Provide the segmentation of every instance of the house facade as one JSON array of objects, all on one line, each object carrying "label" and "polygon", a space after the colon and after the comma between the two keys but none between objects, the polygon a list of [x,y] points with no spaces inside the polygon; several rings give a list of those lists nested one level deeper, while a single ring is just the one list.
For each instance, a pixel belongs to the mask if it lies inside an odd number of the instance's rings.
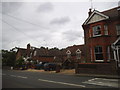
[{"label": "house facade", "polygon": [[117,7],[106,11],[100,12],[96,10],[93,10],[93,12],[90,8],[89,15],[89,16],[83,24],[82,26],[84,30],[85,41],[86,53],[87,62],[102,62],[106,63],[112,61],[110,60],[114,60],[113,48],[112,50],[111,45],[117,40],[120,35],[120,17],[119,12],[120,14],[120,9],[119,9],[120,7]]},{"label": "house facade", "polygon": [[77,69],[76,68],[76,73],[81,73],[104,74],[118,74],[120,71],[120,64],[119,66],[120,60],[119,61],[120,53],[120,18],[120,7],[115,7],[115,8],[101,12],[97,11],[98,10],[93,10],[93,12],[90,8],[88,14],[89,14],[88,18],[85,21],[82,26],[84,30],[85,50],[86,52],[85,57],[87,61],[86,62],[88,63],[79,63]]}]

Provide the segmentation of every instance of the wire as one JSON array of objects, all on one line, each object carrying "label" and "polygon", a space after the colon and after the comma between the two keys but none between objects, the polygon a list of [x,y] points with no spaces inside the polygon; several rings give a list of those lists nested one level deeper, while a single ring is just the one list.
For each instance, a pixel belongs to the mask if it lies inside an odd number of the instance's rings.
[{"label": "wire", "polygon": [[13,27],[15,31],[18,31],[28,37],[32,39],[38,43],[39,41],[37,39],[33,39],[32,37],[21,31],[17,28],[5,21],[6,20],[1,19],[4,23],[12,27],[12,29]]},{"label": "wire", "polygon": [[8,14],[2,13],[3,14],[10,17],[23,22],[26,23],[36,26],[41,28],[48,29],[50,29],[45,27],[44,27],[34,23],[30,22],[26,20],[24,20],[20,18],[13,16]]}]

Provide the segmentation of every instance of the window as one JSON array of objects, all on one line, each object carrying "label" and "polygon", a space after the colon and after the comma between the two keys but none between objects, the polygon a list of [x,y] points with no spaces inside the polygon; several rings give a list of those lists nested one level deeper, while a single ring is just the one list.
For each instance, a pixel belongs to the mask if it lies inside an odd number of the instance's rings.
[{"label": "window", "polygon": [[106,25],[104,25],[104,35],[108,35],[108,26]]},{"label": "window", "polygon": [[110,56],[110,46],[108,46],[107,49],[108,61],[109,61],[111,57]]},{"label": "window", "polygon": [[77,49],[76,52],[76,58],[79,59],[81,58],[81,50]]},{"label": "window", "polygon": [[102,47],[100,46],[96,46],[95,49],[95,59],[98,60],[103,60],[103,56]]},{"label": "window", "polygon": [[101,34],[101,26],[99,25],[95,26],[93,28],[93,36],[100,36]]},{"label": "window", "polygon": [[34,56],[36,56],[37,52],[38,51],[34,51]]},{"label": "window", "polygon": [[89,30],[89,31],[88,34],[89,32],[89,37],[91,37],[91,30]]},{"label": "window", "polygon": [[120,24],[118,24],[116,25],[117,35],[120,35]]},{"label": "window", "polygon": [[70,58],[71,57],[71,53],[70,50],[67,50],[66,55],[67,53],[67,58]]}]

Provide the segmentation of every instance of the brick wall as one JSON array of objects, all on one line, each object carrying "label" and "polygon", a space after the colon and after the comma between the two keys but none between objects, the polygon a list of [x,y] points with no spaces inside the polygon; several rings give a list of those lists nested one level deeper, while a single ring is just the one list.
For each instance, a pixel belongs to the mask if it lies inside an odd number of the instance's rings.
[{"label": "brick wall", "polygon": [[78,64],[78,65],[75,71],[77,75],[78,74],[95,74],[108,75],[117,75],[116,64],[116,62],[114,61],[112,61],[108,63],[87,63],[83,64],[83,63]]}]

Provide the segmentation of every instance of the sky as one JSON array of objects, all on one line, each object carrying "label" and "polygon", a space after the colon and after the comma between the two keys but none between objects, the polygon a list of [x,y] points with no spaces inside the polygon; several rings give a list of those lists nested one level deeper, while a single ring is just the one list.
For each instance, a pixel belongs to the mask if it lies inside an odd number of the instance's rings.
[{"label": "sky", "polygon": [[88,16],[88,12],[91,7],[96,10],[101,11],[107,10],[118,6],[118,4],[119,0],[114,0],[114,2],[111,1],[113,0],[106,0],[105,2],[102,0],[97,0],[99,1],[92,0],[92,4],[90,0],[38,0],[20,0],[22,1],[14,0],[5,0],[0,2],[0,26],[1,24],[0,31],[0,38],[1,36],[0,43],[0,49],[5,49],[9,50],[15,47],[27,48],[26,47],[29,42],[32,46],[39,48],[42,46],[50,48],[56,47],[62,49],[60,48],[65,48],[69,46],[75,45],[79,45],[84,44],[84,32],[82,26],[82,25],[87,18]]}]

